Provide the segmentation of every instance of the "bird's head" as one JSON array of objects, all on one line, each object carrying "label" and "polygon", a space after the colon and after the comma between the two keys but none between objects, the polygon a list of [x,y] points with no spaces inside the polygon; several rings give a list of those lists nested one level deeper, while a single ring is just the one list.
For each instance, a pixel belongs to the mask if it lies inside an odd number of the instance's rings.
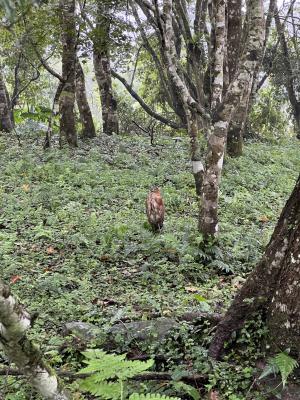
[{"label": "bird's head", "polygon": [[150,189],[151,192],[154,193],[160,193],[160,189],[157,185],[153,185]]}]

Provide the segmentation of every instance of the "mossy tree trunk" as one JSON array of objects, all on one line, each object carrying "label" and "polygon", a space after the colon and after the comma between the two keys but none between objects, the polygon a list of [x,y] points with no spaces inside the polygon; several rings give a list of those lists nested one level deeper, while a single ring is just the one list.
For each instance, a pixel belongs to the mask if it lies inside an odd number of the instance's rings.
[{"label": "mossy tree trunk", "polygon": [[62,77],[64,82],[61,94],[59,100],[60,122],[60,133],[61,145],[65,141],[72,147],[77,147],[77,137],[75,123],[74,107],[75,103],[75,76],[76,54],[76,37],[75,14],[75,0],[60,0],[59,4],[60,8],[61,27],[62,31],[61,38],[63,52],[62,53]]},{"label": "mossy tree trunk", "polygon": [[210,356],[217,359],[221,356],[224,344],[231,337],[232,333],[241,328],[246,319],[251,317],[254,312],[261,310],[265,313],[270,333],[270,340],[275,350],[289,348],[299,359],[300,353],[300,283],[300,176],[294,189],[282,212],[270,241],[261,260],[254,271],[250,275],[242,288],[235,298],[224,318],[219,324],[215,335],[212,341],[209,352]]},{"label": "mossy tree trunk", "polygon": [[6,87],[3,75],[1,69],[0,72],[0,130],[7,132],[10,132],[13,128],[12,116],[11,112],[10,101]]},{"label": "mossy tree trunk", "polygon": [[96,133],[94,124],[92,114],[87,98],[85,84],[85,79],[83,70],[81,65],[79,59],[76,59],[76,99],[80,115],[82,126],[82,138],[92,138],[96,136]]}]

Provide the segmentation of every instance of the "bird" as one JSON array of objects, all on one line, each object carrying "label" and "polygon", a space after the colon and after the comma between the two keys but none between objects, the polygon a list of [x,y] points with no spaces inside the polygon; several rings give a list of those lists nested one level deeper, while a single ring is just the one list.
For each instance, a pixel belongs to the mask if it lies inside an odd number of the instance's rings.
[{"label": "bird", "polygon": [[155,186],[156,187],[151,188],[146,200],[146,210],[148,221],[154,231],[159,231],[161,230],[163,226],[165,210],[164,203],[159,187]]}]

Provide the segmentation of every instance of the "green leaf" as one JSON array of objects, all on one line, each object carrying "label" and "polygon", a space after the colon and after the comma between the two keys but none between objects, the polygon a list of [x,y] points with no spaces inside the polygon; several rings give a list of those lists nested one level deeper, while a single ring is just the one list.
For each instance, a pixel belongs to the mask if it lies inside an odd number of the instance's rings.
[{"label": "green leaf", "polygon": [[199,294],[194,294],[193,296],[195,300],[197,300],[199,302],[207,302],[207,299]]},{"label": "green leaf", "polygon": [[197,389],[194,387],[183,382],[174,382],[173,384],[174,388],[178,391],[183,391],[195,400],[200,400],[200,395]]}]

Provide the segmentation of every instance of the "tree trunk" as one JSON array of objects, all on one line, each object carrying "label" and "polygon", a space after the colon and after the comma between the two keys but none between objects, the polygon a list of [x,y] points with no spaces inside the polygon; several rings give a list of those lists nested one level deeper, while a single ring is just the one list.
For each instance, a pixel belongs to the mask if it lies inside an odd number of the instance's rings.
[{"label": "tree trunk", "polygon": [[76,63],[76,98],[81,120],[82,126],[83,127],[82,134],[83,138],[92,138],[96,136],[96,133],[92,115],[89,104],[87,98],[85,84],[85,79],[83,70],[79,60],[77,58]]},{"label": "tree trunk", "polygon": [[0,72],[0,130],[7,132],[10,132],[13,128],[13,123],[11,117],[11,113],[10,102],[6,88],[5,82],[1,70]]},{"label": "tree trunk", "polygon": [[226,149],[229,156],[234,157],[238,157],[242,155],[243,151],[243,138],[245,126],[247,120],[250,95],[251,95],[252,83],[252,78],[248,85],[246,89],[238,107],[234,113],[230,123],[227,135],[227,145]]},{"label": "tree trunk", "polygon": [[208,149],[206,159],[206,167],[203,180],[203,187],[201,207],[201,211],[199,217],[199,228],[205,237],[216,236],[218,232],[218,208],[219,186],[223,164],[224,155],[228,129],[232,115],[239,105],[247,87],[252,79],[253,74],[256,64],[259,59],[264,37],[264,22],[263,5],[262,0],[248,2],[249,27],[249,31],[246,48],[236,72],[235,77],[229,86],[220,105],[214,112],[211,125],[211,134],[208,139]]},{"label": "tree trunk", "polygon": [[241,328],[245,320],[258,310],[264,310],[266,314],[272,345],[282,349],[289,348],[299,357],[300,353],[300,338],[299,334],[300,328],[300,287],[299,282],[300,276],[300,176],[294,189],[282,212],[270,241],[261,260],[254,271],[250,275],[242,288],[235,298],[224,318],[219,324],[215,335],[210,346],[209,353],[213,358],[220,358],[224,344],[230,337],[233,332]]},{"label": "tree trunk", "polygon": [[[234,78],[237,68],[236,58],[240,55],[241,50],[242,26],[242,0],[228,0],[228,8],[230,11],[228,14],[228,29],[227,46],[228,58],[229,82],[231,82]],[[243,127],[247,112],[246,104],[248,103],[244,95],[241,101],[241,103],[234,114],[229,126],[227,137],[227,152],[230,156],[235,157],[242,155],[243,143]]]},{"label": "tree trunk", "polygon": [[103,130],[106,134],[110,135],[114,133],[119,134],[119,124],[117,112],[117,102],[113,95],[111,69],[110,63],[109,40],[110,23],[108,18],[103,13],[100,6],[98,7],[97,26],[97,36],[93,44],[93,59],[96,78],[100,93],[102,110]]},{"label": "tree trunk", "polygon": [[93,57],[95,72],[96,77],[100,93],[102,110],[103,130],[106,134],[110,135],[114,133],[119,133],[119,124],[117,112],[117,103],[113,95],[112,86],[111,72],[110,67],[110,60],[108,55],[101,53],[94,49],[94,53]]},{"label": "tree trunk", "polygon": [[77,147],[77,136],[76,132],[74,111],[75,99],[75,70],[76,48],[76,37],[75,14],[75,0],[60,0],[61,22],[62,32],[61,39],[63,51],[62,56],[62,75],[64,82],[63,88],[59,100],[59,108],[61,117],[60,120],[60,135],[61,145],[65,140],[71,147]]},{"label": "tree trunk", "polygon": [[1,333],[0,338],[0,342],[3,349],[10,362],[13,362],[19,368],[22,373],[28,377],[32,386],[40,393],[43,398],[51,400],[67,400],[70,398],[59,383],[54,371],[44,362],[40,351],[26,336],[26,331],[32,326],[32,320],[30,316],[21,306],[10,293],[9,289],[0,279],[0,327]]},{"label": "tree trunk", "polygon": [[295,128],[297,138],[300,139],[300,102],[297,102],[296,106],[294,110],[294,130]]},{"label": "tree trunk", "polygon": [[204,172],[204,166],[202,162],[202,157],[198,137],[198,127],[197,114],[189,109],[189,107],[186,107],[186,112],[187,128],[190,139],[190,147],[192,168],[193,176],[194,176],[196,193],[200,197],[202,193],[203,178]]}]

